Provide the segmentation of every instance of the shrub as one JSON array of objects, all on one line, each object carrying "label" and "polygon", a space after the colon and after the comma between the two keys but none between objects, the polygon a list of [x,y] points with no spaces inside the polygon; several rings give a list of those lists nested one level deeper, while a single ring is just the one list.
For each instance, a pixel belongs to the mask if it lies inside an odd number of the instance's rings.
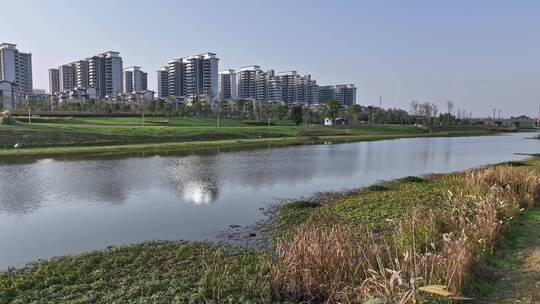
[{"label": "shrub", "polygon": [[17,124],[17,122],[13,117],[9,116],[3,116],[5,117],[0,117],[0,124],[5,125],[13,125]]}]

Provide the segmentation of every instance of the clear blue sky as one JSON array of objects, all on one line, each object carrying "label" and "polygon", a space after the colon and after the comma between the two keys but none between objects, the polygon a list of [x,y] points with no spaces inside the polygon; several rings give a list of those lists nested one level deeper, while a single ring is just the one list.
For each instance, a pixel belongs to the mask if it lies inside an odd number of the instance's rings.
[{"label": "clear blue sky", "polygon": [[494,108],[503,110],[503,115],[527,114],[536,116],[540,97],[540,1],[344,1],[283,0],[263,1],[220,1],[126,0],[116,1],[19,0],[3,1],[0,22],[0,41],[17,43],[20,50],[33,52],[34,88],[48,88],[47,68],[108,50],[121,51],[125,66],[138,65],[149,73],[149,87],[156,88],[156,70],[170,59],[207,51],[216,52],[220,58],[220,70],[256,64],[266,69],[293,70],[312,75],[320,84],[354,83],[358,87],[357,102],[363,105],[377,104],[381,94],[384,107],[394,106],[408,109],[411,100],[431,101],[443,108],[446,100],[453,99],[459,109],[466,109],[476,115],[488,115]]}]

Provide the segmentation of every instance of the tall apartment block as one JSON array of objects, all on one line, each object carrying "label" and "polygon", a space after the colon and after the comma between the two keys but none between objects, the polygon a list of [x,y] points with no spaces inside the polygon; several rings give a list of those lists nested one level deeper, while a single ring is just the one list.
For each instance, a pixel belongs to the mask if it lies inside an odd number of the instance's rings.
[{"label": "tall apartment block", "polygon": [[169,68],[166,66],[157,71],[158,93],[158,98],[165,98],[169,96]]},{"label": "tall apartment block", "polygon": [[124,69],[124,78],[123,76],[124,84],[124,92],[126,93],[137,92],[141,92],[147,90],[148,86],[147,85],[147,73],[143,72],[140,67],[136,66],[132,66]]},{"label": "tall apartment block", "polygon": [[237,75],[233,69],[218,72],[218,96],[219,100],[223,101],[227,101],[234,100],[238,98]]},{"label": "tall apartment block", "polygon": [[241,67],[238,76],[238,97],[244,99],[248,99],[257,100],[257,83],[259,80],[259,76],[262,72],[259,66],[254,65],[254,66]]},{"label": "tall apartment block", "polygon": [[291,71],[281,72],[277,74],[272,70],[264,71],[258,66],[254,65],[241,68],[238,77],[238,97],[258,101],[283,102],[288,104],[297,103],[317,103],[319,100],[318,86],[315,80],[311,79],[310,75],[300,76],[297,71]]},{"label": "tall apartment block", "polygon": [[[93,56],[67,64],[62,65],[58,67],[58,75],[59,83],[58,90],[62,92],[79,88],[95,88],[99,97],[104,97],[108,95],[115,95],[123,92],[123,61],[118,52],[110,51]],[[50,89],[57,88],[51,82]]]},{"label": "tall apartment block", "polygon": [[356,87],[352,84],[344,84],[342,85],[336,85],[336,100],[342,104],[348,106],[352,106],[356,104]]},{"label": "tall apartment block", "polygon": [[282,102],[282,91],[281,80],[280,78],[275,76],[275,74],[274,70],[270,70],[267,72],[268,82],[268,101],[278,103]]},{"label": "tall apartment block", "polygon": [[48,72],[49,72],[49,90],[50,94],[54,94],[58,92],[60,92],[60,76],[59,69],[55,68],[51,68]]},{"label": "tall apartment block", "polygon": [[75,80],[75,86],[85,88],[89,86],[89,66],[88,61],[84,60],[80,60],[74,63],[75,76],[74,74]]},{"label": "tall apartment block", "polygon": [[2,43],[0,46],[0,81],[7,81],[15,84],[17,88],[17,95],[22,96],[28,94],[32,94],[33,89],[32,68],[32,64],[31,53],[23,53],[18,51],[16,44],[6,43]]},{"label": "tall apartment block", "polygon": [[59,87],[61,92],[70,90],[74,88],[75,88],[75,72],[74,65],[68,64],[63,65],[59,66],[58,71],[59,69],[59,79],[60,83]]},{"label": "tall apartment block", "polygon": [[[287,104],[304,103],[314,104],[327,102],[331,100],[336,100],[344,105],[350,106],[356,104],[356,87],[352,84],[319,86],[315,80],[311,78],[311,75],[301,75],[296,71],[287,71],[276,73],[272,70],[264,71],[257,65],[241,67],[237,75],[238,81],[238,98],[248,99],[256,101],[282,102]],[[228,75],[226,70],[223,75]]]},{"label": "tall apartment block", "polygon": [[288,104],[291,104],[297,101],[296,98],[297,89],[296,84],[297,80],[300,76],[298,75],[297,71],[285,71],[283,72],[277,73],[281,83],[282,91],[282,101]]},{"label": "tall apartment block", "polygon": [[[160,97],[171,96],[181,97],[202,95],[209,96],[212,103],[218,98],[218,59],[215,53],[206,53],[203,54],[180,58],[169,62],[167,67],[158,71],[158,91],[161,89]],[[168,78],[168,83],[167,90],[165,93],[165,87],[163,83],[165,72],[167,72]]]},{"label": "tall apartment block", "polygon": [[336,100],[336,89],[335,87],[331,85],[326,85],[328,86],[319,86],[318,90],[319,102],[321,103],[325,103],[332,100]]},{"label": "tall apartment block", "polygon": [[[255,65],[241,68],[238,75],[238,98],[251,99],[255,101],[270,101],[270,95],[274,96],[273,97],[272,101],[281,101],[281,88],[278,96],[274,91],[270,92],[271,89],[276,90],[277,86],[278,88],[273,70],[263,71],[259,66]],[[274,86],[270,85],[274,83]]]}]

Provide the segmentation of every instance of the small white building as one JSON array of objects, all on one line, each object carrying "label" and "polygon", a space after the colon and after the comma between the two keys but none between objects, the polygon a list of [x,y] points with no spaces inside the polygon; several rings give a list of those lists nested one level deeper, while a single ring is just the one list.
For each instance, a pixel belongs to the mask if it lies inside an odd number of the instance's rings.
[{"label": "small white building", "polygon": [[107,96],[108,103],[121,103],[131,105],[140,105],[143,101],[148,102],[154,102],[154,98],[155,92],[150,90],[145,90],[141,91],[136,91],[128,93],[119,94],[115,96]]},{"label": "small white building", "polygon": [[327,126],[332,126],[333,124],[333,120],[330,118],[325,118],[324,121],[324,125]]},{"label": "small white building", "polygon": [[98,92],[96,88],[92,87],[79,87],[61,92],[57,92],[54,96],[55,99],[61,102],[80,103],[85,100],[94,100],[98,99]]}]

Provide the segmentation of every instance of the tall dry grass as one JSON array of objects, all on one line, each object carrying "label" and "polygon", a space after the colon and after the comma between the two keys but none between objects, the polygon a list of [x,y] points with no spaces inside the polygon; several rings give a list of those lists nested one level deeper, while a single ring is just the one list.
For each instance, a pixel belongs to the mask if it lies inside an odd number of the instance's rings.
[{"label": "tall dry grass", "polygon": [[394,222],[393,229],[380,233],[375,233],[363,227],[355,227],[337,222],[304,225],[293,230],[288,237],[283,239],[277,246],[277,259],[273,271],[273,279],[276,289],[296,297],[301,301],[316,303],[362,303],[371,298],[380,298],[392,303],[417,303],[430,296],[419,291],[420,286],[433,285],[445,285],[449,295],[460,295],[473,274],[476,265],[492,252],[497,239],[512,218],[524,208],[532,206],[540,196],[540,177],[530,171],[504,166],[497,166],[442,177],[439,184],[448,190],[448,195],[437,209],[415,208],[405,217]]}]

